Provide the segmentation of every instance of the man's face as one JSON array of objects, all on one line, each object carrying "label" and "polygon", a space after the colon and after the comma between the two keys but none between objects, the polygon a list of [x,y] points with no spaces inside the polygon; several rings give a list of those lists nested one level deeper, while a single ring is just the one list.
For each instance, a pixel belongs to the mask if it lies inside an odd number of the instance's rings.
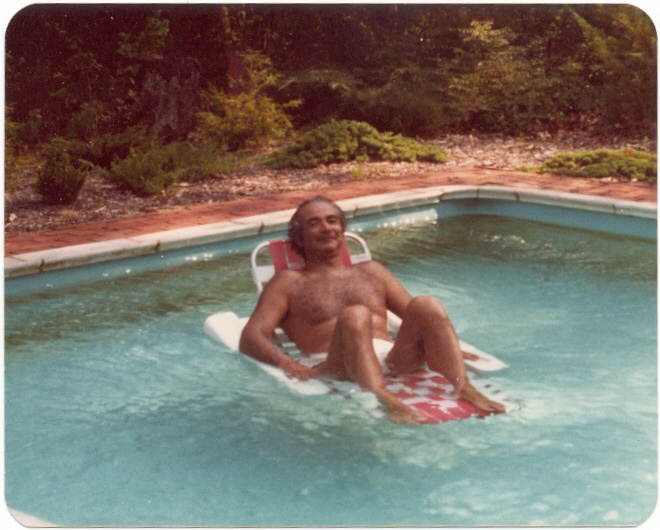
[{"label": "man's face", "polygon": [[330,204],[320,201],[309,203],[301,212],[302,232],[303,245],[306,256],[313,252],[332,253],[339,250],[343,241],[343,229],[339,212]]}]

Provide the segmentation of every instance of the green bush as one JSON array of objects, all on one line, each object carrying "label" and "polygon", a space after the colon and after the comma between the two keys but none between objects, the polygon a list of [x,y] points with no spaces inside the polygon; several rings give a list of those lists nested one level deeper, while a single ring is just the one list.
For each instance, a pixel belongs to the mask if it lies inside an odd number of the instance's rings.
[{"label": "green bush", "polygon": [[356,94],[355,98],[347,104],[343,113],[345,117],[351,116],[361,120],[367,120],[380,130],[387,130],[407,136],[412,136],[424,138],[431,138],[437,135],[447,124],[446,114],[436,95],[419,90],[408,92],[398,92],[377,88],[362,91]]},{"label": "green bush", "polygon": [[285,137],[292,128],[291,121],[281,106],[268,97],[263,95],[253,96],[247,93],[242,93],[234,96],[228,95],[221,91],[214,91],[208,96],[213,98],[217,111],[200,112],[197,117],[198,121],[197,128],[198,133],[204,138],[231,151],[264,144],[272,140]]},{"label": "green bush", "polygon": [[186,142],[177,142],[145,152],[135,149],[125,159],[112,163],[110,171],[106,172],[106,178],[128,188],[138,195],[151,195],[159,193],[181,182],[193,182],[208,178],[235,170],[239,164],[234,156],[216,152],[210,147],[198,147]]},{"label": "green bush", "polygon": [[214,87],[201,94],[207,109],[197,114],[197,133],[204,139],[231,151],[264,144],[272,140],[285,137],[293,128],[291,121],[286,112],[287,108],[297,106],[300,101],[290,101],[286,103],[277,103],[266,92],[277,85],[280,76],[274,73],[270,59],[257,53],[251,53],[241,56],[247,71],[246,78],[233,81],[243,89],[237,94],[228,94]]},{"label": "green bush", "polygon": [[67,122],[65,128],[66,137],[72,139],[78,139],[84,141],[89,141],[98,136],[103,126],[109,121],[106,106],[103,102],[95,99],[90,101],[83,101],[80,106],[80,110],[74,113]]},{"label": "green bush", "polygon": [[108,175],[110,180],[128,188],[136,194],[144,196],[160,193],[176,183],[176,176],[167,159],[161,156],[160,152],[156,150],[145,153],[138,150],[131,150],[130,155],[124,159],[112,163],[110,171]]},{"label": "green bush", "polygon": [[367,121],[377,129],[401,134],[406,136],[428,138],[435,137],[448,123],[446,88],[448,82],[446,73],[443,68],[406,67],[396,69],[390,72],[385,83],[358,88],[345,97],[345,102],[340,113],[340,117],[359,121]]},{"label": "green bush", "polygon": [[375,72],[345,71],[338,69],[316,69],[292,74],[279,90],[283,97],[300,99],[302,103],[292,114],[297,125],[317,125],[333,119],[342,120],[367,121],[379,130],[388,131],[414,137],[435,137],[448,123],[446,90],[448,73],[441,67],[410,66]]},{"label": "green bush", "polygon": [[174,142],[160,149],[160,156],[167,160],[166,166],[174,168],[177,182],[194,182],[233,172],[240,168],[240,160],[235,154],[219,151],[209,145],[195,145],[188,142]]},{"label": "green bush", "polygon": [[98,136],[88,143],[88,148],[85,158],[94,164],[103,168],[109,169],[113,162],[127,158],[132,150],[146,151],[156,146],[156,140],[154,136],[148,133],[145,126],[139,126],[137,127],[131,127],[119,133],[114,134],[108,133]]},{"label": "green bush", "polygon": [[74,157],[85,160],[91,164],[106,170],[110,169],[113,162],[117,162],[128,157],[132,150],[144,152],[157,147],[156,138],[147,132],[146,127],[141,126],[129,128],[119,133],[107,133],[94,137],[88,141],[73,138],[66,140],[66,150]]},{"label": "green bush", "polygon": [[[282,101],[297,101],[301,103],[288,111],[297,127],[304,127],[315,126],[333,119],[363,119],[352,114],[344,115],[348,103],[352,102],[361,84],[360,80],[351,72],[338,69],[325,69],[324,68],[299,71],[289,74],[278,90],[277,97]],[[359,112],[363,112],[362,106]]]},{"label": "green bush", "polygon": [[443,150],[433,146],[417,142],[416,140],[387,132],[382,133],[367,123],[344,120],[330,122],[316,128],[289,146],[273,153],[266,160],[267,165],[274,168],[309,168],[326,164],[347,162],[352,160],[363,161],[423,161],[437,163],[444,163],[448,161],[448,156]]},{"label": "green bush", "polygon": [[640,180],[657,180],[657,155],[632,149],[618,150],[601,149],[593,151],[579,151],[571,153],[562,154],[548,160],[538,169],[542,172],[573,176],[592,178],[617,177]]},{"label": "green bush", "polygon": [[49,204],[65,205],[75,202],[84,183],[89,168],[85,164],[71,156],[65,149],[66,142],[54,139],[45,150],[45,161],[42,167],[37,171],[36,190],[42,197],[43,201]]}]

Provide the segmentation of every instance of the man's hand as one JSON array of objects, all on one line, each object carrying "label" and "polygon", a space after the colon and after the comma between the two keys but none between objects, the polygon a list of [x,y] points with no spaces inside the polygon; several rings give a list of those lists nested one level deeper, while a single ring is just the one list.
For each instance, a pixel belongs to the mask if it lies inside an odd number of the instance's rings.
[{"label": "man's hand", "polygon": [[317,377],[317,373],[313,369],[296,362],[292,358],[289,357],[277,366],[284,371],[287,376],[303,381],[307,381],[308,379]]}]

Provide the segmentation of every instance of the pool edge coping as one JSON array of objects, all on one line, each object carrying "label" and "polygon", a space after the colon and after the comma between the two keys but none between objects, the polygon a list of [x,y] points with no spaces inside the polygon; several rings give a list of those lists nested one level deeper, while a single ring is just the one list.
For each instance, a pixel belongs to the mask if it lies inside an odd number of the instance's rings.
[{"label": "pool edge coping", "polygon": [[[236,219],[113,239],[104,241],[29,252],[4,257],[5,280],[25,276],[37,275],[42,272],[66,269],[116,260],[152,255],[158,252],[176,250],[265,234],[285,229],[294,209],[286,209]],[[584,210],[609,214],[657,219],[657,203],[629,200],[566,192],[502,186],[446,185],[420,188],[357,197],[336,201],[349,220],[368,215],[437,204],[442,202],[465,199],[482,200],[500,200]]]}]

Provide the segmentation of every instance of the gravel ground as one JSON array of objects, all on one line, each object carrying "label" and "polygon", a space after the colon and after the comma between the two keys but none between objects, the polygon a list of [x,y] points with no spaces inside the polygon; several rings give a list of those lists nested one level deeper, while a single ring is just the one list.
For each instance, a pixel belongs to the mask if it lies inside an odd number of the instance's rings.
[{"label": "gravel ground", "polygon": [[540,165],[545,160],[563,152],[604,148],[620,149],[629,147],[656,153],[656,142],[648,140],[634,140],[612,137],[606,138],[567,133],[559,135],[541,134],[533,137],[519,138],[492,136],[452,135],[436,139],[432,143],[446,150],[450,157],[450,162],[441,165],[426,163],[357,163],[335,164],[309,170],[271,170],[262,166],[252,166],[230,175],[192,184],[184,183],[159,195],[148,197],[138,197],[127,191],[119,189],[94,174],[88,177],[75,204],[63,207],[43,205],[31,184],[29,174],[17,191],[5,193],[5,233],[9,234],[57,228],[94,221],[114,219],[188,205],[225,201],[250,196],[264,195],[302,189],[317,189],[354,179],[378,179],[462,167],[513,170]]}]

